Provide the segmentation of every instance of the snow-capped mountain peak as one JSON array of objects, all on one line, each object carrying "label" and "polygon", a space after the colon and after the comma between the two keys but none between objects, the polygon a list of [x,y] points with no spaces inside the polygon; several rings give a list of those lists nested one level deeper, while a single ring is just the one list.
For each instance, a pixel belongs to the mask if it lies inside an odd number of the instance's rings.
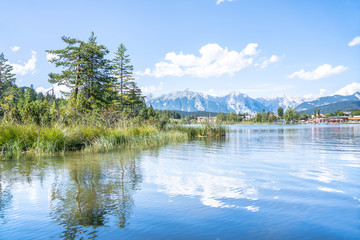
[{"label": "snow-capped mountain peak", "polygon": [[232,112],[239,113],[247,113],[251,114],[259,112],[263,110],[276,113],[279,107],[283,107],[285,111],[289,107],[295,108],[299,111],[303,111],[328,104],[350,101],[360,101],[360,91],[354,94],[349,96],[333,95],[335,96],[322,97],[315,100],[309,101],[301,97],[294,97],[286,95],[267,97],[263,97],[254,99],[239,91],[233,91],[223,96],[214,96],[207,94],[186,89],[182,91],[177,91],[157,97],[150,95],[146,98],[146,105],[152,105],[155,109],[166,110],[175,110],[193,112],[197,111],[220,112],[228,113]]}]

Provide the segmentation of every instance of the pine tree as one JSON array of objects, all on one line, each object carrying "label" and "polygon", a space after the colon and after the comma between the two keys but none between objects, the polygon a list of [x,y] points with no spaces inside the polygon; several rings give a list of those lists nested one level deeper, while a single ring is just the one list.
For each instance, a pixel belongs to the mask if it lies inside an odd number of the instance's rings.
[{"label": "pine tree", "polygon": [[155,117],[155,111],[152,105],[150,105],[148,109],[148,114],[147,112],[148,117]]},{"label": "pine tree", "polygon": [[60,85],[64,85],[70,89],[70,96],[76,99],[80,88],[84,79],[83,69],[84,59],[84,52],[83,48],[84,42],[77,39],[63,36],[62,39],[67,45],[66,48],[58,50],[46,50],[47,53],[57,56],[53,58],[48,62],[54,63],[56,67],[64,68],[61,73],[50,73],[49,76],[50,77],[49,82]]},{"label": "pine tree", "polygon": [[100,107],[106,105],[108,102],[108,97],[113,94],[114,90],[110,87],[114,80],[110,75],[110,63],[105,59],[105,55],[109,52],[105,46],[97,44],[95,35],[92,33],[87,43],[85,42],[74,38],[62,37],[62,39],[67,45],[64,49],[56,50],[47,50],[46,52],[50,54],[54,54],[56,57],[50,60],[57,67],[62,67],[63,69],[61,73],[53,73],[49,74],[50,79],[49,82],[67,86],[71,91],[70,96],[76,100],[68,102],[72,103],[76,103],[79,96],[81,93],[81,98],[86,98],[88,103],[86,104],[88,108]]},{"label": "pine tree", "polygon": [[133,117],[135,117],[137,114],[141,106],[144,102],[144,100],[142,96],[141,95],[141,89],[139,88],[138,87],[136,83],[132,81],[127,83],[127,92],[126,97],[124,103],[125,106],[129,107],[129,109]]},{"label": "pine tree", "polygon": [[277,110],[278,115],[281,119],[283,117],[284,113],[284,109],[281,107],[280,106]]},{"label": "pine tree", "polygon": [[94,101],[89,104],[103,106],[108,104],[111,96],[115,93],[112,86],[116,80],[110,76],[111,70],[110,62],[104,58],[109,52],[105,46],[97,44],[95,35],[93,31],[87,43],[84,44],[85,57],[84,66],[84,72],[85,80],[82,92],[85,98]]},{"label": "pine tree", "polygon": [[12,73],[13,67],[9,64],[7,58],[6,60],[3,53],[1,53],[0,56],[0,100],[3,96],[3,93],[5,89],[15,84],[15,74]]},{"label": "pine tree", "polygon": [[115,53],[115,57],[113,60],[113,73],[116,78],[119,79],[120,105],[121,111],[123,111],[124,105],[124,95],[126,94],[128,86],[128,82],[133,80],[133,67],[130,63],[130,60],[129,55],[126,54],[127,48],[121,43]]}]

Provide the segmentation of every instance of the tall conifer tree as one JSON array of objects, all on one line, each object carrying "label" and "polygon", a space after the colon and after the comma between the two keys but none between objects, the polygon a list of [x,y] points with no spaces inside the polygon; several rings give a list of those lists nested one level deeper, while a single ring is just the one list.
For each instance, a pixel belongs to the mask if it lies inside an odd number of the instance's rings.
[{"label": "tall conifer tree", "polygon": [[84,81],[83,67],[84,63],[84,52],[83,47],[84,43],[77,39],[63,36],[62,39],[67,45],[64,49],[56,50],[46,50],[47,54],[52,54],[54,57],[48,62],[54,63],[56,67],[60,67],[64,69],[59,73],[50,73],[49,76],[50,77],[49,82],[54,84],[63,85],[69,88],[71,96],[76,99],[79,92],[79,89]]},{"label": "tall conifer tree", "polygon": [[13,67],[9,64],[7,58],[6,60],[3,53],[1,53],[0,56],[0,99],[3,97],[3,93],[6,88],[13,85],[15,82],[15,74],[12,73],[13,69]]},{"label": "tall conifer tree", "polygon": [[[55,57],[49,61],[56,64],[54,66],[63,68],[62,73],[53,73],[49,74],[50,79],[49,82],[67,86],[71,91],[71,103],[75,104],[80,99],[85,99],[86,108],[93,108],[97,106],[104,106],[107,102],[107,97],[112,94],[112,89],[108,86],[115,81],[110,74],[110,66],[109,61],[105,59],[105,55],[109,52],[105,46],[97,44],[95,35],[92,33],[87,43],[85,42],[74,38],[62,37],[62,39],[67,45],[64,49],[56,50],[47,50],[46,52],[55,56]],[[79,98],[80,93],[82,96]]]},{"label": "tall conifer tree", "polygon": [[126,54],[127,48],[121,43],[115,53],[115,57],[113,60],[113,73],[118,80],[119,82],[120,103],[121,107],[121,111],[123,110],[124,106],[124,95],[126,95],[128,87],[128,82],[133,80],[133,67],[130,63],[130,59],[128,54]]}]

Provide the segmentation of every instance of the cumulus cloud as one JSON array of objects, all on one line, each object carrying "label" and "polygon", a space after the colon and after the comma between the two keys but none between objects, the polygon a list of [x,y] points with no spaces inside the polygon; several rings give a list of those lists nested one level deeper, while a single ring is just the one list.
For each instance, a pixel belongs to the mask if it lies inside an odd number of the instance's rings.
[{"label": "cumulus cloud", "polygon": [[343,96],[351,95],[357,92],[360,92],[360,83],[359,83],[353,82],[355,83],[352,83],[338,90],[335,94],[338,95],[345,95]]},{"label": "cumulus cloud", "polygon": [[218,5],[222,3],[223,2],[228,1],[226,2],[231,2],[234,0],[217,0],[216,5]]},{"label": "cumulus cloud", "polygon": [[312,71],[305,72],[305,70],[303,69],[299,71],[293,73],[288,76],[288,78],[294,78],[296,77],[300,79],[309,80],[315,80],[331,76],[337,74],[338,74],[346,70],[347,68],[346,66],[340,65],[336,67],[331,67],[333,66],[328,64],[324,64]]},{"label": "cumulus cloud", "polygon": [[21,64],[11,64],[11,65],[13,68],[13,73],[17,74],[18,75],[25,75],[31,73],[29,74],[34,74],[36,69],[36,61],[37,61],[36,57],[36,53],[35,51],[31,51],[32,55],[30,59],[25,63],[23,65]]},{"label": "cumulus cloud", "polygon": [[352,47],[356,45],[359,45],[360,43],[360,36],[355,37],[352,41],[351,40],[348,44],[348,46]]},{"label": "cumulus cloud", "polygon": [[360,83],[355,82],[350,84],[349,84],[335,92],[330,91],[323,88],[320,89],[319,93],[315,94],[312,94],[314,93],[304,95],[303,98],[310,101],[311,100],[318,99],[318,98],[326,96],[341,95],[345,96],[352,95],[357,92],[360,92]]},{"label": "cumulus cloud", "polygon": [[151,93],[162,90],[163,86],[163,85],[162,81],[159,85],[159,86],[152,85],[150,86],[144,86],[140,88],[142,92],[143,93],[147,93],[145,94]]},{"label": "cumulus cloud", "polygon": [[54,92],[56,96],[56,97],[60,98],[62,96],[62,92],[69,92],[70,90],[69,88],[63,85],[60,86],[56,84],[55,83],[52,87],[46,88],[42,87],[38,87],[36,90],[36,92],[40,93],[40,92],[44,94],[51,90],[53,88],[54,88]]},{"label": "cumulus cloud", "polygon": [[143,72],[137,72],[138,75],[145,75],[154,76],[158,78],[168,76],[174,76],[179,77],[187,75],[203,78],[220,76],[226,74],[233,74],[253,64],[253,58],[261,51],[257,49],[258,45],[257,43],[249,43],[241,52],[233,51],[229,51],[228,48],[223,48],[217,44],[208,44],[200,48],[198,57],[192,54],[183,54],[181,51],[179,54],[172,52],[166,54],[164,61],[155,64],[154,70],[147,69]]},{"label": "cumulus cloud", "polygon": [[13,46],[15,47],[11,47],[11,51],[15,52],[20,50],[20,47],[18,46]]},{"label": "cumulus cloud", "polygon": [[204,94],[212,96],[217,96],[224,95],[226,94],[219,94],[219,92],[222,92],[217,90],[211,89],[207,90],[209,91],[202,91]]},{"label": "cumulus cloud", "polygon": [[305,98],[308,102],[309,101],[320,98],[321,97],[333,95],[330,91],[323,88],[321,88],[318,94],[314,94],[312,93],[304,95],[304,100]]},{"label": "cumulus cloud", "polygon": [[58,59],[59,57],[55,54],[50,53],[46,53],[46,57],[47,61],[50,61],[54,59]]},{"label": "cumulus cloud", "polygon": [[279,61],[279,57],[275,55],[272,55],[269,59],[265,59],[261,65],[261,68],[264,68],[268,66],[269,64],[274,63]]}]

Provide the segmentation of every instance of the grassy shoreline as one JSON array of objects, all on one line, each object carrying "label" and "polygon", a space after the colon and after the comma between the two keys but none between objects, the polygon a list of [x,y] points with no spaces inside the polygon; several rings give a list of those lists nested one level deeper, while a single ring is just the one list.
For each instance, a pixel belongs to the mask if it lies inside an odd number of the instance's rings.
[{"label": "grassy shoreline", "polygon": [[165,145],[169,143],[183,142],[195,137],[218,137],[223,136],[227,133],[225,127],[208,125],[197,127],[176,126],[164,129],[160,129],[154,125],[148,124],[132,125],[134,124],[124,123],[113,127],[97,126],[87,126],[83,125],[69,126],[55,125],[51,127],[45,126],[1,123],[0,126],[0,159],[6,159],[19,158],[27,154],[39,155],[50,155],[62,153],[66,151],[91,152],[104,152],[124,148],[147,148]]}]

